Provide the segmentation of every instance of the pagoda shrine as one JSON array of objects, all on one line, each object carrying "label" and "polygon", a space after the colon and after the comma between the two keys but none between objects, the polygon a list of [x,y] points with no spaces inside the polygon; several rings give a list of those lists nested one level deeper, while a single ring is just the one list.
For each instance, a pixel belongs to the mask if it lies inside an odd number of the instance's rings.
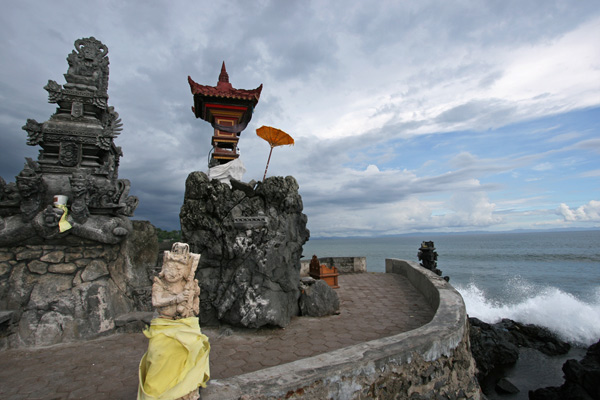
[{"label": "pagoda shrine", "polygon": [[188,75],[188,80],[194,99],[194,105],[192,109],[196,117],[208,122],[214,127],[214,134],[211,141],[213,148],[209,162],[209,167],[225,164],[239,157],[237,145],[241,133],[251,120],[254,109],[259,100],[262,89],[262,84],[254,90],[235,89],[229,81],[229,77],[223,62],[217,86],[207,86],[196,83]]}]

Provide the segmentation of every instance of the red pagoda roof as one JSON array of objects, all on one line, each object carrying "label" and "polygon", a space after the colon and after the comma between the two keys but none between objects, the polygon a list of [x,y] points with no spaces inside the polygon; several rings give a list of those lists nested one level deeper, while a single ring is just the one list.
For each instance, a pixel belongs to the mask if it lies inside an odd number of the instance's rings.
[{"label": "red pagoda roof", "polygon": [[202,85],[194,82],[190,76],[188,76],[188,81],[193,95],[199,95],[209,97],[214,97],[232,99],[236,99],[252,101],[256,104],[258,102],[262,89],[262,84],[257,88],[252,90],[238,89],[234,88],[229,81],[229,77],[226,71],[224,62],[223,62],[217,86],[213,87],[213,86]]}]

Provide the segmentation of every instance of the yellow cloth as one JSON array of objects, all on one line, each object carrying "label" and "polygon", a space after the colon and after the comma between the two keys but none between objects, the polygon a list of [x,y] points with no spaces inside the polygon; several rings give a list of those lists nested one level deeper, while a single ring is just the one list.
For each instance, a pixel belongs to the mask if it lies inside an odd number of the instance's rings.
[{"label": "yellow cloth", "polygon": [[54,207],[58,208],[64,211],[59,221],[59,230],[61,233],[66,231],[72,228],[72,226],[67,220],[67,216],[68,210],[66,205],[59,204],[55,204]]},{"label": "yellow cloth", "polygon": [[141,359],[139,367],[139,377],[138,400],[168,400],[177,399],[186,395],[201,386],[205,387],[210,376],[209,365],[209,357],[210,345],[207,337],[201,333],[198,317],[191,317],[177,320],[158,318],[153,319],[149,328],[144,331],[144,335],[149,338],[148,350]]}]

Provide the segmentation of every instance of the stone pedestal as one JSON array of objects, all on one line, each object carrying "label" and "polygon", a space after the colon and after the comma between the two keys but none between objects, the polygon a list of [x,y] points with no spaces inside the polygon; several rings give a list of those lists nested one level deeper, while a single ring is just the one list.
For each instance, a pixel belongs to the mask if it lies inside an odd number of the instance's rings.
[{"label": "stone pedestal", "polygon": [[232,188],[216,180],[210,181],[203,172],[193,172],[187,177],[185,198],[180,215],[183,240],[189,243],[193,252],[203,254],[196,275],[201,285],[200,306],[200,320],[202,325],[215,325],[222,322],[234,325],[254,328],[267,325],[285,327],[298,313],[300,262],[303,244],[308,240],[309,232],[306,228],[307,217],[302,212],[303,207],[296,180],[292,177],[271,177],[255,186],[232,180]]},{"label": "stone pedestal", "polygon": [[12,247],[0,247],[0,310],[12,311],[11,318],[0,322],[0,348],[28,346],[41,346],[77,340],[94,338],[115,328],[115,318],[132,311],[150,310],[150,274],[156,263],[158,244],[154,227],[147,221],[134,221],[132,233],[121,244],[104,244],[72,236],[52,241],[35,238]]}]

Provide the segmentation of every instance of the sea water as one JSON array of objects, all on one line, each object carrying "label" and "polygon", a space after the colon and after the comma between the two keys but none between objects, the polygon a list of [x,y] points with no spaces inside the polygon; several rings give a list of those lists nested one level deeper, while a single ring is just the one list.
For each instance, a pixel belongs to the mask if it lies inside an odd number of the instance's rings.
[{"label": "sea water", "polygon": [[459,234],[436,235],[432,234],[377,238],[310,239],[303,248],[304,258],[309,258],[314,254],[320,257],[356,256],[366,257],[368,272],[385,272],[385,258],[396,258],[418,262],[417,253],[422,241],[434,241],[438,257],[438,267],[463,297],[469,315],[493,324],[503,318],[546,327],[563,339],[577,346],[588,346],[600,340],[600,230],[589,231]]}]

